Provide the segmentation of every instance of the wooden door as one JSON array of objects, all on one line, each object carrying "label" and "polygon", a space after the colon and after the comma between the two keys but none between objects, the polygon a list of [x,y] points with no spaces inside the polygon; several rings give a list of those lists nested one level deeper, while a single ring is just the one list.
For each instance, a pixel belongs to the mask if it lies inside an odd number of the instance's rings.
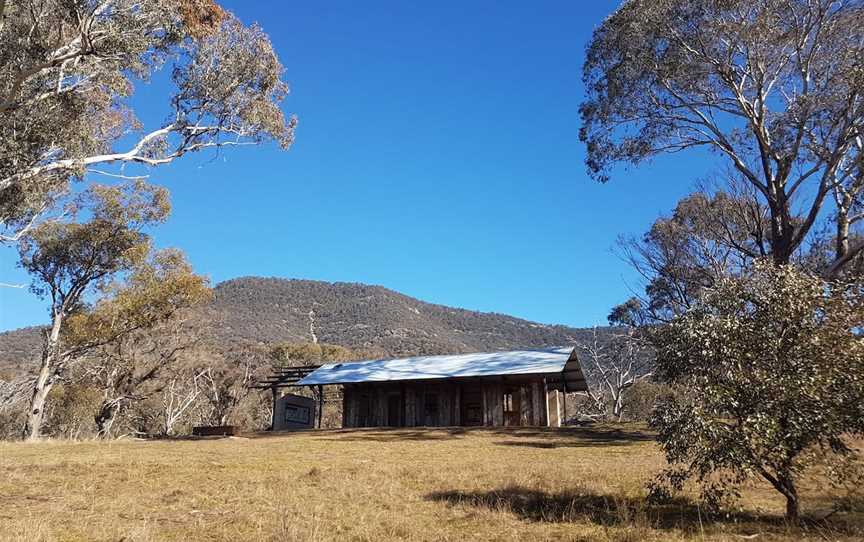
[{"label": "wooden door", "polygon": [[461,400],[460,409],[461,419],[458,424],[465,426],[479,426],[483,425],[483,406],[481,389],[478,384],[477,386],[464,386],[461,391]]},{"label": "wooden door", "polygon": [[371,398],[368,393],[360,393],[358,396],[358,400],[357,427],[367,427],[371,426],[371,415],[372,411]]},{"label": "wooden door", "polygon": [[425,426],[434,427],[439,425],[439,400],[438,393],[432,392],[426,392],[424,395],[424,410],[423,425]]},{"label": "wooden door", "polygon": [[504,388],[502,400],[503,404],[504,422],[504,426],[518,426],[522,425],[521,414],[521,406],[522,394],[520,388],[515,387],[511,388]]},{"label": "wooden door", "polygon": [[402,422],[401,409],[402,403],[400,394],[394,393],[388,395],[387,400],[387,425],[391,427],[399,427],[403,425]]}]

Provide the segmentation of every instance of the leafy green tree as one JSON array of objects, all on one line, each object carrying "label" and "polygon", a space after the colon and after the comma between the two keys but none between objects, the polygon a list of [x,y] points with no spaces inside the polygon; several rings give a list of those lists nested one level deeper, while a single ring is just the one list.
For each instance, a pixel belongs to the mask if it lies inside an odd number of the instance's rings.
[{"label": "leafy green tree", "polygon": [[795,252],[826,216],[825,227],[835,230],[835,250],[826,274],[837,277],[864,249],[864,242],[850,242],[850,229],[864,219],[860,207],[864,178],[864,3],[860,0],[629,0],[600,25],[589,44],[583,71],[586,95],[580,109],[582,120],[580,138],[588,145],[586,163],[591,174],[605,182],[616,164],[639,164],[659,154],[701,148],[715,152],[751,188],[768,211],[768,252],[777,265],[791,262]]},{"label": "leafy green tree", "polygon": [[179,355],[195,344],[195,334],[189,328],[193,326],[183,316],[185,310],[212,299],[212,293],[205,278],[194,273],[181,252],[169,249],[155,253],[120,280],[101,288],[102,297],[92,308],[69,317],[65,338],[71,345],[99,344],[86,353],[85,374],[102,391],[102,400],[94,419],[98,436],[107,437],[118,414],[130,404],[160,392],[163,383],[160,379],[165,369],[175,363]]},{"label": "leafy green tree", "polygon": [[620,238],[619,249],[624,258],[636,269],[645,282],[645,293],[642,304],[644,315],[656,322],[665,322],[686,311],[703,290],[711,287],[724,277],[737,276],[749,272],[757,260],[770,254],[768,212],[746,186],[732,185],[725,190],[711,191],[706,188],[695,192],[680,200],[671,214],[657,219],[641,238]]},{"label": "leafy green tree", "polygon": [[31,291],[49,301],[51,324],[45,333],[40,368],[35,382],[24,432],[25,439],[39,438],[44,414],[45,401],[53,385],[73,361],[80,358],[88,351],[112,339],[112,334],[97,333],[90,335],[70,328],[68,323],[87,310],[85,303],[87,296],[109,286],[113,277],[131,271],[145,262],[150,252],[150,237],[142,230],[165,220],[170,210],[167,191],[136,181],[120,186],[94,185],[77,199],[78,206],[88,214],[87,220],[79,222],[70,219],[43,223],[29,232],[20,243],[20,265],[32,276]]},{"label": "leafy green tree", "polygon": [[845,456],[853,453],[845,437],[864,434],[864,340],[860,334],[864,321],[864,287],[860,282],[829,282],[791,267],[759,262],[752,275],[720,280],[715,287],[705,292],[688,312],[656,331],[657,375],[680,392],[660,402],[651,420],[670,465],[653,486],[656,495],[681,488],[691,478],[702,487],[703,495],[713,505],[734,494],[738,485],[750,477],[761,477],[786,498],[786,515],[791,521],[799,518],[798,479],[822,451]]},{"label": "leafy green tree", "polygon": [[[282,78],[283,69],[269,40],[258,26],[246,26],[211,0],[0,0],[0,242],[19,239],[73,182],[91,174],[117,175],[123,173],[117,166],[154,166],[169,163],[185,154],[201,150],[273,140],[286,148],[292,143],[295,120],[284,116],[279,105],[288,92]],[[145,128],[136,116],[130,100],[137,83],[146,82],[160,69],[170,69],[173,90],[166,97],[165,122]]]}]

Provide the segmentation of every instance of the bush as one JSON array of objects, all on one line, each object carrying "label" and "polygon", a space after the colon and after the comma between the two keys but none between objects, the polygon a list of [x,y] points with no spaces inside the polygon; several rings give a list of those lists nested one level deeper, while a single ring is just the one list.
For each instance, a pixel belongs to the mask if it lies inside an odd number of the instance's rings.
[{"label": "bush", "polygon": [[864,343],[860,334],[864,323],[864,284],[839,282],[827,283],[822,278],[789,267],[760,262],[750,276],[724,280],[706,294],[685,314],[661,329],[657,336],[658,353],[657,375],[682,392],[661,401],[651,420],[670,465],[652,489],[659,498],[680,490],[688,479],[700,484],[705,500],[711,505],[736,495],[737,487],[749,477],[762,477],[787,499],[787,519],[799,519],[799,481],[806,469],[821,461],[825,451],[844,460],[857,455],[846,439],[851,436],[864,436]]},{"label": "bush", "polygon": [[46,403],[45,434],[57,438],[77,439],[95,436],[95,427],[94,416],[102,399],[101,394],[98,390],[85,384],[61,384],[53,388]]},{"label": "bush", "polygon": [[671,394],[672,390],[669,386],[651,381],[647,380],[643,380],[635,383],[628,391],[624,398],[624,418],[631,421],[646,421],[650,420],[654,409],[661,399]]}]

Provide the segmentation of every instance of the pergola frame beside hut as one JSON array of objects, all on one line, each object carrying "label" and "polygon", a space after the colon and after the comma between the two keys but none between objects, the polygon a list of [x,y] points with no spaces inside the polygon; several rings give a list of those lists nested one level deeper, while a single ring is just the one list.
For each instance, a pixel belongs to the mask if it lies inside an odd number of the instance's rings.
[{"label": "pergola frame beside hut", "polygon": [[[566,408],[566,393],[587,390],[585,380],[573,347],[553,349],[416,357],[397,359],[334,363],[306,369],[304,375],[293,373],[282,385],[311,387],[323,401],[323,386],[342,385],[343,427],[492,426],[561,426]],[[280,382],[277,377],[270,382],[274,391]]]}]

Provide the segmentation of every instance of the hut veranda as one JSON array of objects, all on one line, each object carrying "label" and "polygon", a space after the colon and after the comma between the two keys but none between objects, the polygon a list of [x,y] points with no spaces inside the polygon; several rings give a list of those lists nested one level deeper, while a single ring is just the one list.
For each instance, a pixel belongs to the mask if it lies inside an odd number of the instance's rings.
[{"label": "hut veranda", "polygon": [[[565,405],[565,392],[586,391],[586,381],[573,347],[553,349],[411,357],[407,358],[348,362],[280,369],[255,387],[272,389],[274,402],[272,427],[276,430],[314,426],[316,417],[320,427],[325,387],[342,386],[342,427],[491,426],[561,426]],[[283,395],[278,390],[291,387],[310,387],[318,400],[291,394]]]}]

